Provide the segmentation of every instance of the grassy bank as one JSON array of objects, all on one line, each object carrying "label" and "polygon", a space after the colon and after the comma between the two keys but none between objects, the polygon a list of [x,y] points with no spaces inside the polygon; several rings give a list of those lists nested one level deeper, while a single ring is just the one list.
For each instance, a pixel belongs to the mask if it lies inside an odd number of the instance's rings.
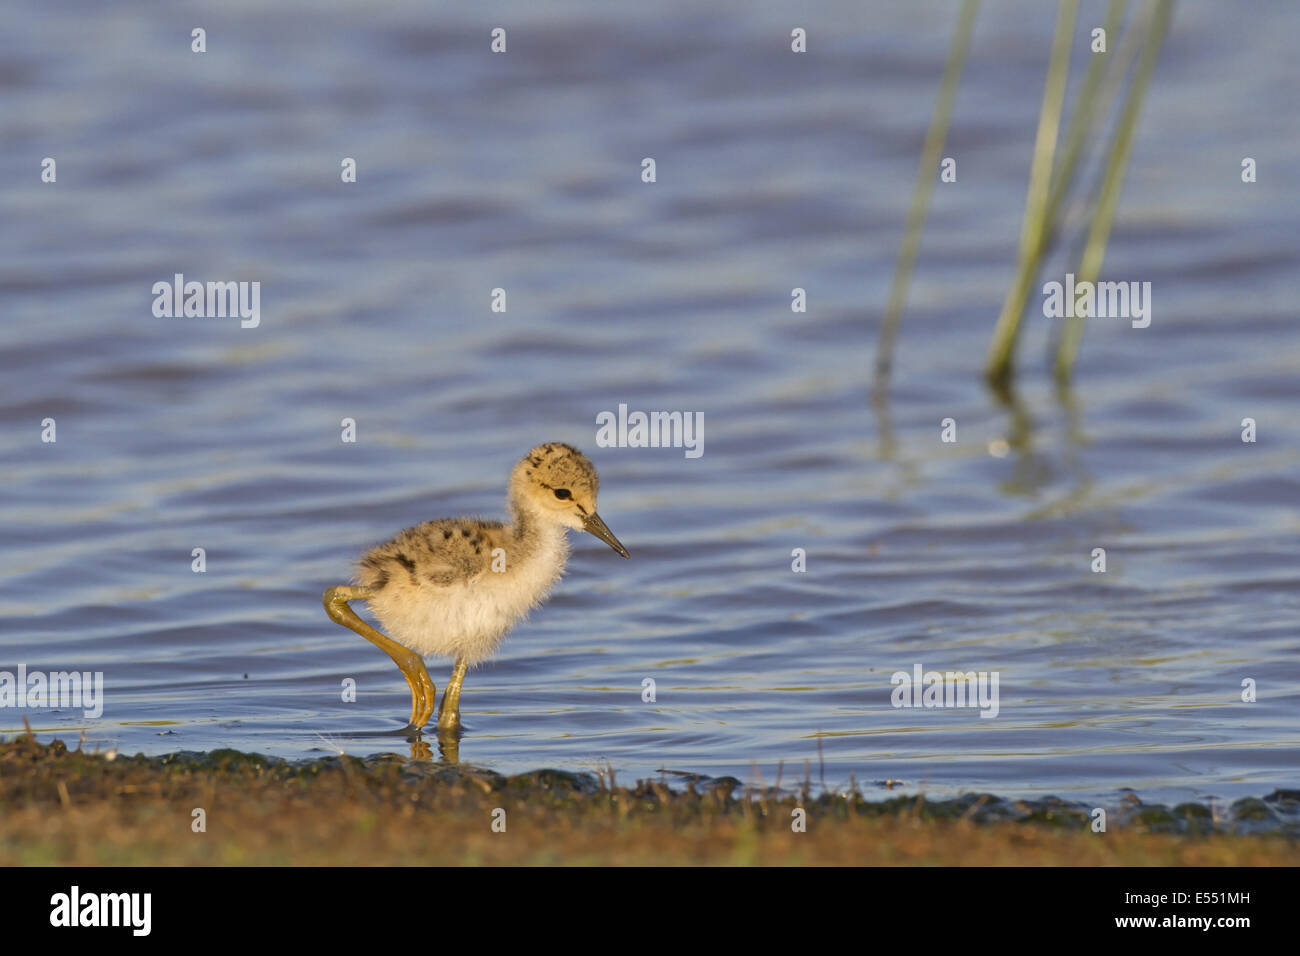
[{"label": "grassy bank", "polygon": [[[1112,816],[1106,833],[1091,833],[1085,810],[1053,800],[1029,804],[976,796],[940,803],[913,796],[880,801],[829,795],[818,797],[750,793],[735,779],[699,780],[685,790],[650,781],[622,788],[588,775],[543,770],[508,778],[486,771],[382,757],[363,760],[341,756],[295,765],[232,751],[113,759],[23,737],[0,745],[0,864],[242,865],[615,864],[1279,865],[1300,863],[1300,843],[1290,823],[1271,833],[1244,835],[1225,832],[1295,814],[1300,794],[1280,793],[1263,800],[1240,801],[1217,820],[1196,804],[1167,809],[1136,806]],[[806,832],[792,832],[795,808],[806,810]],[[195,809],[204,811],[206,832],[194,832]],[[499,811],[504,811],[505,833],[492,830]]]}]

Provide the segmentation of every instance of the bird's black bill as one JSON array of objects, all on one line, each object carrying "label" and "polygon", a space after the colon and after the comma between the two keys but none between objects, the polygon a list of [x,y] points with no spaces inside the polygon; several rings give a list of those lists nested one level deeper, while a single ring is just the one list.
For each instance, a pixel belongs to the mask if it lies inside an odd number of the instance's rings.
[{"label": "bird's black bill", "polygon": [[600,539],[625,558],[631,558],[629,553],[605,524],[598,514],[593,513],[584,518],[584,530]]}]

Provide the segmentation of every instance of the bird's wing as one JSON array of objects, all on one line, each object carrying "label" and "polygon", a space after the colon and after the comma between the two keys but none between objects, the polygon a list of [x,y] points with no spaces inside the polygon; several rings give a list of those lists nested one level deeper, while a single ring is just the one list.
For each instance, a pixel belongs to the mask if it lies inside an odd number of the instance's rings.
[{"label": "bird's wing", "polygon": [[380,590],[393,580],[404,580],[415,586],[449,587],[469,584],[490,569],[493,558],[493,549],[499,545],[502,530],[499,523],[464,519],[444,519],[424,523],[402,531],[391,540],[373,549],[362,557],[358,570],[358,582]]}]

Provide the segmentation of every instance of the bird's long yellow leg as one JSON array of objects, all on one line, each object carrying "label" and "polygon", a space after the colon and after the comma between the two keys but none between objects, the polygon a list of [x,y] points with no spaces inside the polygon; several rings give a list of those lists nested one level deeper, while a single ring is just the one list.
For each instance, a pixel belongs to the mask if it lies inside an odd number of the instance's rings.
[{"label": "bird's long yellow leg", "polygon": [[459,699],[464,678],[468,668],[468,663],[464,658],[460,658],[455,663],[452,675],[445,689],[437,725],[440,730],[456,729],[460,726],[459,707]]},{"label": "bird's long yellow leg", "polygon": [[374,593],[370,588],[339,586],[324,591],[323,603],[329,617],[337,623],[354,631],[386,652],[403,673],[411,690],[412,698],[411,726],[417,730],[427,722],[435,707],[436,689],[419,654],[399,644],[366,623],[350,607],[348,601],[366,599]]}]

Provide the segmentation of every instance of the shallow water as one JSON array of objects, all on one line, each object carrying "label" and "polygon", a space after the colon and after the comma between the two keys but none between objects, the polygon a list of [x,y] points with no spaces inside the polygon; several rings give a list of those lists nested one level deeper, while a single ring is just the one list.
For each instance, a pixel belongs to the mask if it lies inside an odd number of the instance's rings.
[{"label": "shallow water", "polygon": [[[954,22],[951,4],[812,4],[795,15],[733,2],[708,17],[689,7],[508,3],[431,15],[420,5],[280,4],[55,6],[22,0],[1,37],[0,342],[0,669],[103,671],[105,711],[0,709],[0,733],[21,729],[145,753],[229,747],[288,757],[406,750],[407,686],[385,655],[326,619],[318,599],[363,549],[427,517],[501,513],[507,468],[536,441],[567,440],[588,450],[602,473],[601,513],[634,555],[628,562],[586,537],[553,599],[466,681],[461,759],[503,771],[612,766],[622,781],[668,769],[751,779],[800,776],[946,795],[972,790],[1115,802],[1125,787],[1152,801],[1228,800],[1296,785],[1300,756],[1299,338],[1295,330],[1297,114],[1294,5],[1180,6],[1147,100],[1105,275],[1154,283],[1152,326],[1089,322],[1075,392],[1060,402],[1044,374],[1049,320],[1029,315],[1017,407],[1004,409],[981,384],[980,364],[1012,267],[1054,10],[1032,1],[984,4],[945,153],[959,158],[958,183],[937,189],[905,320],[888,414],[872,413],[866,383],[917,160]],[[892,708],[890,674],[916,666],[1000,673],[1000,711]],[[153,317],[151,286],[180,272],[193,279],[261,281],[261,321]],[[704,413],[704,451],[595,447],[595,415],[619,406]],[[791,25],[809,29],[810,54],[787,52]],[[508,55],[488,54],[488,30],[508,27]],[[209,53],[188,52],[192,26],[206,26]],[[339,183],[343,156],[358,158],[359,182]],[[38,182],[43,156],[57,158],[58,184]],[[1258,159],[1260,182],[1239,182],[1245,155]],[[658,183],[640,183],[642,157],[656,157]],[[790,312],[793,287],[808,289],[808,313]],[[1107,548],[1108,573],[1090,573],[1094,547]],[[1240,442],[1242,418],[1258,421],[1258,443]],[[507,289],[508,312],[489,311],[492,288]],[[958,421],[958,443],[938,441],[945,417]],[[341,419],[356,419],[358,442],[340,441]],[[42,419],[57,420],[57,443],[40,442]],[[1240,702],[1242,679],[1258,681],[1258,701]],[[1102,3],[1083,3],[1080,24],[1100,20]],[[791,572],[792,549],[807,549],[807,573]]]}]

